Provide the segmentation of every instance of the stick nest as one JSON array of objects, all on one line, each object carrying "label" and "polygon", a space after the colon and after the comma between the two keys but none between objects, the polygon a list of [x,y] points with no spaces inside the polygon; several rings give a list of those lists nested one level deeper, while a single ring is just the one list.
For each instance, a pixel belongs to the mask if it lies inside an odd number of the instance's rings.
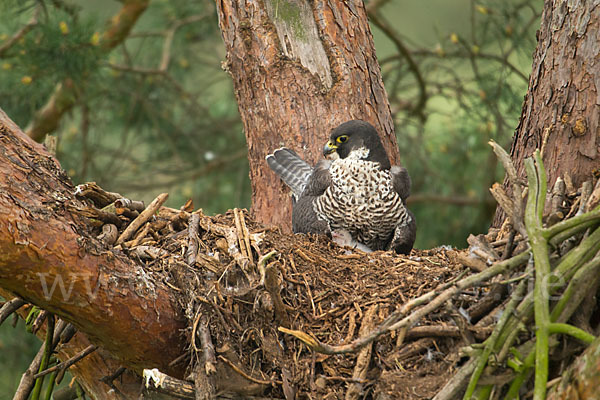
[{"label": "stick nest", "polygon": [[[497,386],[498,393],[505,392],[516,373],[507,367],[507,361],[516,358],[509,348],[524,352],[519,362],[524,363],[535,330],[523,280],[532,279],[532,269],[525,269],[530,251],[526,238],[521,197],[503,201],[507,208],[521,206],[507,211],[511,218],[502,229],[469,238],[470,249],[460,251],[444,247],[428,250],[414,250],[407,256],[380,251],[369,254],[335,245],[324,237],[282,234],[275,228],[258,225],[247,211],[237,209],[210,218],[188,204],[177,210],[161,206],[167,196],[159,196],[148,208],[112,198],[93,184],[79,188],[79,194],[95,201],[95,214],[87,217],[97,225],[99,239],[143,263],[173,289],[173,295],[189,322],[185,335],[189,343],[189,351],[173,362],[188,363],[189,381],[195,381],[196,399],[199,392],[206,393],[204,398],[239,397],[346,399],[388,399],[459,398],[477,365],[483,365],[475,383]],[[555,194],[546,219],[547,226],[574,215],[590,197],[591,187],[587,194],[563,188]],[[554,266],[589,233],[596,218],[580,229],[555,229],[551,259]],[[584,349],[578,341],[563,339],[561,347],[554,343],[552,351],[560,366],[553,374],[559,376],[565,364]],[[596,307],[579,298],[588,309],[587,322],[594,318]],[[481,374],[491,352],[500,358]],[[514,310],[515,320],[501,317],[506,307]],[[488,353],[481,351],[481,343],[490,337]],[[524,289],[520,303],[510,295]],[[497,186],[495,195],[510,197]],[[591,197],[599,197],[600,189],[595,189]]]}]

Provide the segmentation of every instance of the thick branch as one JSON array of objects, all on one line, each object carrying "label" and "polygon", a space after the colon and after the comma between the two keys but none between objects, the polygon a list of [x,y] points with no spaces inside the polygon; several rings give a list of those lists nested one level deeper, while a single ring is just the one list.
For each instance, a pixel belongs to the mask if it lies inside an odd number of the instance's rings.
[{"label": "thick branch", "polygon": [[85,220],[74,211],[85,206],[74,195],[74,188],[55,160],[38,145],[26,137],[1,111],[0,114],[0,286],[72,323],[94,343],[113,353],[129,368],[139,370],[145,367],[156,367],[172,372],[169,363],[178,356],[182,346],[179,329],[183,328],[183,321],[172,306],[168,288],[159,282],[154,282],[151,276],[138,265],[107,250],[87,233]]}]

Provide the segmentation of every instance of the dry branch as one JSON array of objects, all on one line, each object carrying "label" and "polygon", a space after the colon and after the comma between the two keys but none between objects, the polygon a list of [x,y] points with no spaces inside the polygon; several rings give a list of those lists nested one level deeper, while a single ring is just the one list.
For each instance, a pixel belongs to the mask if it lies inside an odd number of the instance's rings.
[{"label": "dry branch", "polygon": [[214,346],[211,337],[208,325],[208,319],[204,316],[202,316],[197,335],[200,340],[202,352],[201,358],[195,369],[195,392],[196,400],[211,400],[216,398],[215,375],[217,371],[216,367],[217,363]]},{"label": "dry branch", "polygon": [[195,399],[195,392],[194,385],[188,382],[168,376],[157,369],[147,369],[143,371],[143,376],[145,380],[145,384],[146,388],[162,393],[168,394],[178,398],[189,399]]},{"label": "dry branch", "polygon": [[17,297],[4,303],[0,309],[0,326],[6,318],[21,307],[27,303],[22,299]]},{"label": "dry branch", "polygon": [[85,357],[98,349],[98,347],[94,345],[90,345],[73,357],[52,367],[46,369],[34,375],[34,380],[40,377],[56,371],[63,371],[67,369]]},{"label": "dry branch", "polygon": [[[358,354],[352,375],[352,379],[358,381],[365,381],[371,360],[372,350],[372,343],[362,348]],[[377,305],[372,305],[364,314],[361,323],[361,327],[359,333],[361,336],[366,334],[375,327],[375,318],[378,307]],[[362,385],[357,383],[350,383],[346,392],[345,399],[348,400],[354,400],[359,398],[362,392]]]},{"label": "dry branch", "polygon": [[168,197],[168,193],[162,193],[155,198],[148,206],[145,210],[138,215],[136,219],[133,220],[121,234],[117,240],[115,246],[121,244],[133,236],[133,235],[142,225],[150,220],[162,205],[166,201]]}]

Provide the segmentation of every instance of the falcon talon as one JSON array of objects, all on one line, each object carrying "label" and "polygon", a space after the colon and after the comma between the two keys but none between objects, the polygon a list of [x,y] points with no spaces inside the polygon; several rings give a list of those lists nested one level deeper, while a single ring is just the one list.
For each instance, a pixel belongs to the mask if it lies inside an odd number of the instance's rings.
[{"label": "falcon talon", "polygon": [[406,200],[410,193],[411,180],[406,169],[399,166],[391,166],[389,159],[374,127],[365,121],[353,120],[342,124],[332,131],[329,140],[323,148],[324,159],[312,167],[291,150],[286,148],[279,148],[265,158],[269,166],[291,188],[293,200],[292,225],[295,233],[327,234],[337,243],[364,251],[393,250],[402,254],[410,254],[416,235],[416,222],[413,213],[406,208]]}]

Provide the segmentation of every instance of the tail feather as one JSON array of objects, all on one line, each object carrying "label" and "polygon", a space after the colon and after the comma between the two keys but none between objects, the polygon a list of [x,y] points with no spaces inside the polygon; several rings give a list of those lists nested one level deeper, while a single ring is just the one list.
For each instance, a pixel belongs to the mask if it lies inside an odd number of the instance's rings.
[{"label": "tail feather", "polygon": [[285,148],[276,149],[272,154],[267,155],[266,160],[269,166],[283,181],[286,185],[290,187],[295,197],[297,198],[301,195],[312,172],[313,168],[303,160],[292,150]]}]

